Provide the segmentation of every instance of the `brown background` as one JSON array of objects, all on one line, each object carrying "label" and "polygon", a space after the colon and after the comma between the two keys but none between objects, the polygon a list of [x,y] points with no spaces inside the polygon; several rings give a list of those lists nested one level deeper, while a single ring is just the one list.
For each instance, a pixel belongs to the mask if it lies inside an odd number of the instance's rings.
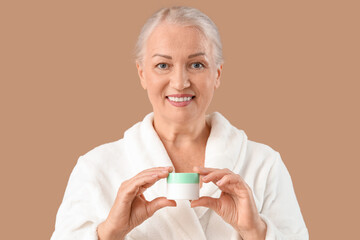
[{"label": "brown background", "polygon": [[127,1],[0,1],[0,13],[1,145],[1,239],[49,239],[54,229],[55,218],[70,174],[79,156],[99,145],[120,139],[125,131],[152,110],[145,91],[141,88],[133,59],[133,49],[138,34],[146,19],[162,6],[185,5],[196,7],[210,16],[218,26],[222,37],[225,61],[221,87],[216,93],[208,112],[219,111],[234,125],[246,132],[249,139],[266,144],[279,151],[292,177],[294,186],[311,239],[354,239],[358,232],[359,194],[358,188],[359,110],[360,51],[359,21],[359,4],[354,1],[223,1]]}]

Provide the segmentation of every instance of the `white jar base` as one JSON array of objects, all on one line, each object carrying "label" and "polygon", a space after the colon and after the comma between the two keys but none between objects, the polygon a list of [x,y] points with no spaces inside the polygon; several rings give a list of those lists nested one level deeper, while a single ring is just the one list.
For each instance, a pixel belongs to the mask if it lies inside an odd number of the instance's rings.
[{"label": "white jar base", "polygon": [[199,183],[180,183],[182,184],[176,183],[168,183],[167,186],[167,199],[176,200],[194,200],[199,199]]}]

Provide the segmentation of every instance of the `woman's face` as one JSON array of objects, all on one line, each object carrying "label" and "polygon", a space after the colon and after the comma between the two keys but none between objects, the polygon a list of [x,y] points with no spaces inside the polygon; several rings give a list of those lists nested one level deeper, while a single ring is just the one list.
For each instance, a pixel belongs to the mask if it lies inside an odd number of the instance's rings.
[{"label": "woman's face", "polygon": [[212,45],[204,36],[200,31],[193,27],[187,27],[166,23],[161,23],[152,33],[147,40],[142,63],[137,63],[138,71],[142,86],[147,91],[149,99],[153,107],[155,118],[160,117],[164,120],[182,123],[194,121],[203,117],[212,99],[214,91],[220,84],[220,74],[223,66],[217,67],[214,60]]}]

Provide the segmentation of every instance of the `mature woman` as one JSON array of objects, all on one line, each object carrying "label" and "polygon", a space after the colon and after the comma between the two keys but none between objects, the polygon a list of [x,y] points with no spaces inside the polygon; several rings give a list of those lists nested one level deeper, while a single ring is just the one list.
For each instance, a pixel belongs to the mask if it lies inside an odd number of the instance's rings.
[{"label": "mature woman", "polygon": [[[278,152],[266,145],[248,140],[246,134],[229,123],[221,114],[216,112],[206,115],[206,111],[212,99],[215,89],[219,88],[223,62],[221,44],[219,34],[215,25],[208,17],[196,9],[185,7],[164,8],[155,13],[144,26],[138,39],[136,64],[142,87],[146,89],[153,109],[143,120],[126,131],[123,138],[115,142],[102,145],[81,156],[71,174],[65,194],[57,215],[56,226],[52,239],[194,239],[308,239],[308,233],[293,188],[291,178]],[[198,172],[201,177],[200,199],[191,201],[169,200],[165,197],[166,185],[165,179],[171,171],[180,172]]]}]

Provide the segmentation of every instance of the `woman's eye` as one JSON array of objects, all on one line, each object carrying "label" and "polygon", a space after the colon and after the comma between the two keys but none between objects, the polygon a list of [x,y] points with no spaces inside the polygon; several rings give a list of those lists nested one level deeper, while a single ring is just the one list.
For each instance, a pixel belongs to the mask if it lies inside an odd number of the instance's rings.
[{"label": "woman's eye", "polygon": [[192,63],[191,66],[192,68],[199,69],[204,67],[204,65],[202,63],[198,62],[194,63]]},{"label": "woman's eye", "polygon": [[156,65],[157,68],[162,69],[167,69],[168,68],[168,64],[164,63],[160,63]]}]

